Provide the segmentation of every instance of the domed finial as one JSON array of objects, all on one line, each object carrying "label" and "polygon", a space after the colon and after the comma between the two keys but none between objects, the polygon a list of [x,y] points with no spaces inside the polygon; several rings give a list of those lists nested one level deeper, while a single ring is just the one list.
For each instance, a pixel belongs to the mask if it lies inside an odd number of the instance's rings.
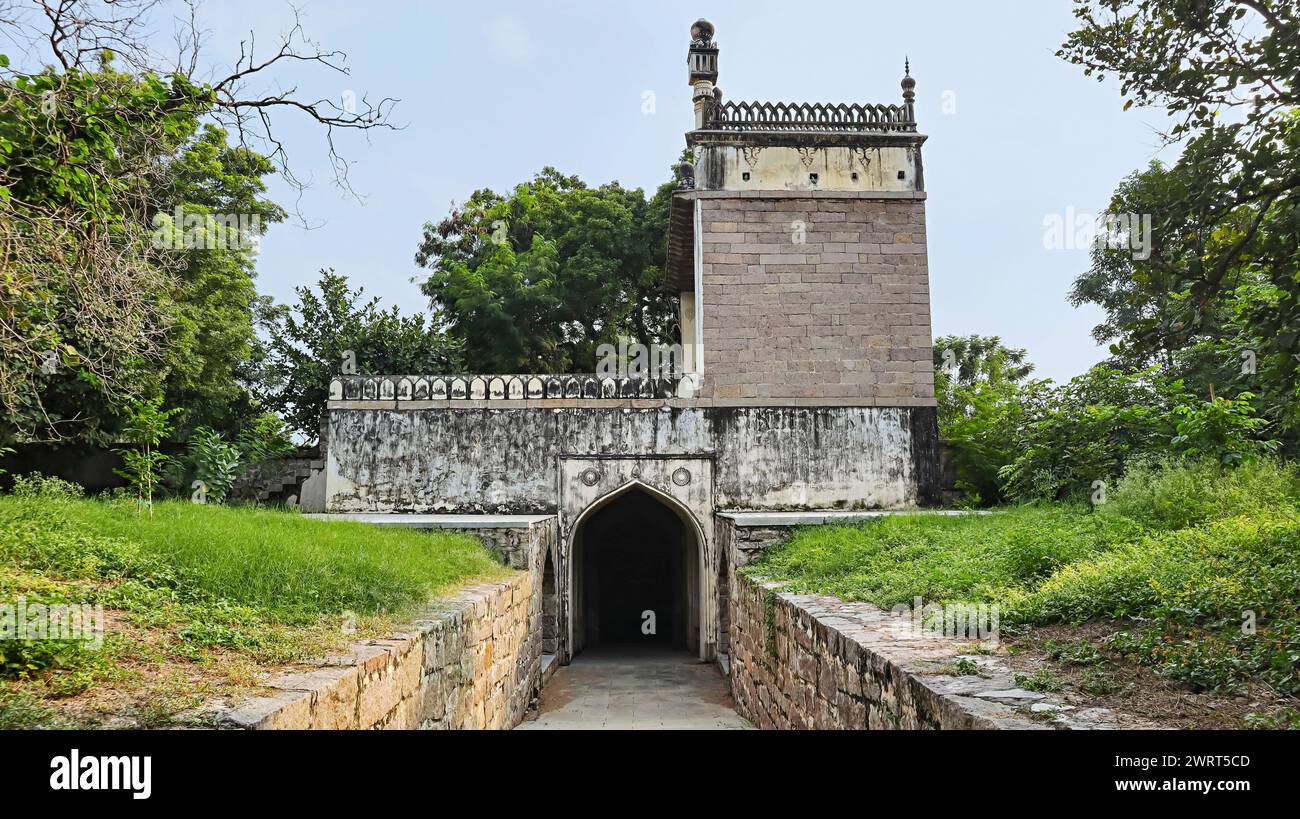
[{"label": "domed finial", "polygon": [[690,190],[695,188],[695,168],[693,164],[689,162],[681,162],[674,166],[674,172],[677,182],[677,190]]},{"label": "domed finial", "polygon": [[910,75],[910,59],[905,56],[905,75],[901,82],[901,87],[903,91],[903,98],[905,103],[909,104],[914,103],[916,82]]},{"label": "domed finial", "polygon": [[702,17],[694,23],[691,28],[692,43],[701,46],[708,48],[713,46],[712,39],[715,32],[715,28],[713,24]]},{"label": "domed finial", "polygon": [[703,83],[715,83],[717,79],[718,50],[713,41],[715,29],[712,23],[704,19],[699,19],[691,27],[691,42],[688,54],[689,82],[693,87]]}]

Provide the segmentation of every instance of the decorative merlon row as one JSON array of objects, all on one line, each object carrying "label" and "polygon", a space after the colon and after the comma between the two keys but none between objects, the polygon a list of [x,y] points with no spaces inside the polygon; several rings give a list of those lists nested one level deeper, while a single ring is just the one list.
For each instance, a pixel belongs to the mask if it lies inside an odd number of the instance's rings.
[{"label": "decorative merlon row", "polygon": [[334,378],[329,385],[329,401],[398,401],[487,400],[520,401],[550,399],[586,399],[599,400],[695,398],[699,387],[698,376],[690,374],[668,378],[609,378],[592,375],[518,375],[377,376],[345,376]]},{"label": "decorative merlon row", "polygon": [[712,130],[751,131],[801,131],[824,132],[851,131],[917,131],[911,105],[756,102],[721,102],[713,101],[706,107],[704,128]]}]

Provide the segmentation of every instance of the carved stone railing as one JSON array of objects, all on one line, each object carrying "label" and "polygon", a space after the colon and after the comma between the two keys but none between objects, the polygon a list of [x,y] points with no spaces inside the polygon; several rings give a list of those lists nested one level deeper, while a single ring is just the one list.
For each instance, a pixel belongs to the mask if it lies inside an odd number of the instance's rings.
[{"label": "carved stone railing", "polygon": [[728,101],[709,105],[705,113],[705,129],[731,131],[857,132],[913,132],[917,130],[911,105],[863,104],[739,102]]},{"label": "carved stone railing", "polygon": [[514,374],[507,375],[373,376],[343,376],[334,378],[329,385],[329,401],[422,401],[477,400],[515,401],[563,399],[610,400],[692,398],[698,393],[699,377],[689,374],[663,378],[604,378],[594,375],[540,375]]}]

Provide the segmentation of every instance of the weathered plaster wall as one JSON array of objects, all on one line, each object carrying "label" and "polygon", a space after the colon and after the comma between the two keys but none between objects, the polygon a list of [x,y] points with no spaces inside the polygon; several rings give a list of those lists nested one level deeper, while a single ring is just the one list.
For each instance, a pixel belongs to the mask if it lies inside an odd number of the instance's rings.
[{"label": "weathered plaster wall", "polygon": [[[717,188],[732,191],[883,191],[900,192],[917,190],[919,178],[919,151],[908,145],[858,147],[844,146],[818,147],[717,145],[703,148],[697,157],[696,170],[699,179],[708,181]],[[818,174],[815,186],[810,180],[810,174]]]},{"label": "weathered plaster wall", "polygon": [[713,456],[713,507],[719,508],[768,509],[901,508],[924,500],[918,488],[923,477],[916,455],[927,447],[925,425],[917,426],[913,414],[926,408],[823,407],[686,408],[664,405],[654,408],[408,409],[333,408],[330,413],[327,502],[331,512],[556,513],[561,457]]}]

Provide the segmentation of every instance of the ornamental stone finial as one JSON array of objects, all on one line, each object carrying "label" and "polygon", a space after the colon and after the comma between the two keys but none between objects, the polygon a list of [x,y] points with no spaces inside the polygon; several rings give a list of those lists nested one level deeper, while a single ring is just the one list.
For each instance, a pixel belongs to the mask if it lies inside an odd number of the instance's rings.
[{"label": "ornamental stone finial", "polygon": [[905,75],[901,82],[902,94],[904,104],[906,121],[910,122],[915,122],[915,118],[914,105],[916,81],[910,76],[910,59],[905,56]]},{"label": "ornamental stone finial", "polygon": [[710,119],[709,114],[710,109],[720,104],[720,95],[714,86],[718,77],[718,49],[713,40],[715,28],[708,20],[700,19],[691,26],[691,42],[688,54],[689,84],[693,87],[692,100],[695,112],[696,129],[704,128]]},{"label": "ornamental stone finial", "polygon": [[677,190],[692,190],[695,186],[695,168],[693,164],[689,162],[681,162],[674,166],[674,173],[677,179]]},{"label": "ornamental stone finial", "polygon": [[693,86],[703,82],[715,83],[718,75],[717,66],[718,50],[713,40],[714,26],[708,20],[700,19],[691,26],[691,42],[688,57],[688,65],[690,72],[689,83]]},{"label": "ornamental stone finial", "polygon": [[715,28],[712,23],[702,17],[694,23],[691,28],[692,43],[705,47],[713,47],[712,37],[715,32]]}]

